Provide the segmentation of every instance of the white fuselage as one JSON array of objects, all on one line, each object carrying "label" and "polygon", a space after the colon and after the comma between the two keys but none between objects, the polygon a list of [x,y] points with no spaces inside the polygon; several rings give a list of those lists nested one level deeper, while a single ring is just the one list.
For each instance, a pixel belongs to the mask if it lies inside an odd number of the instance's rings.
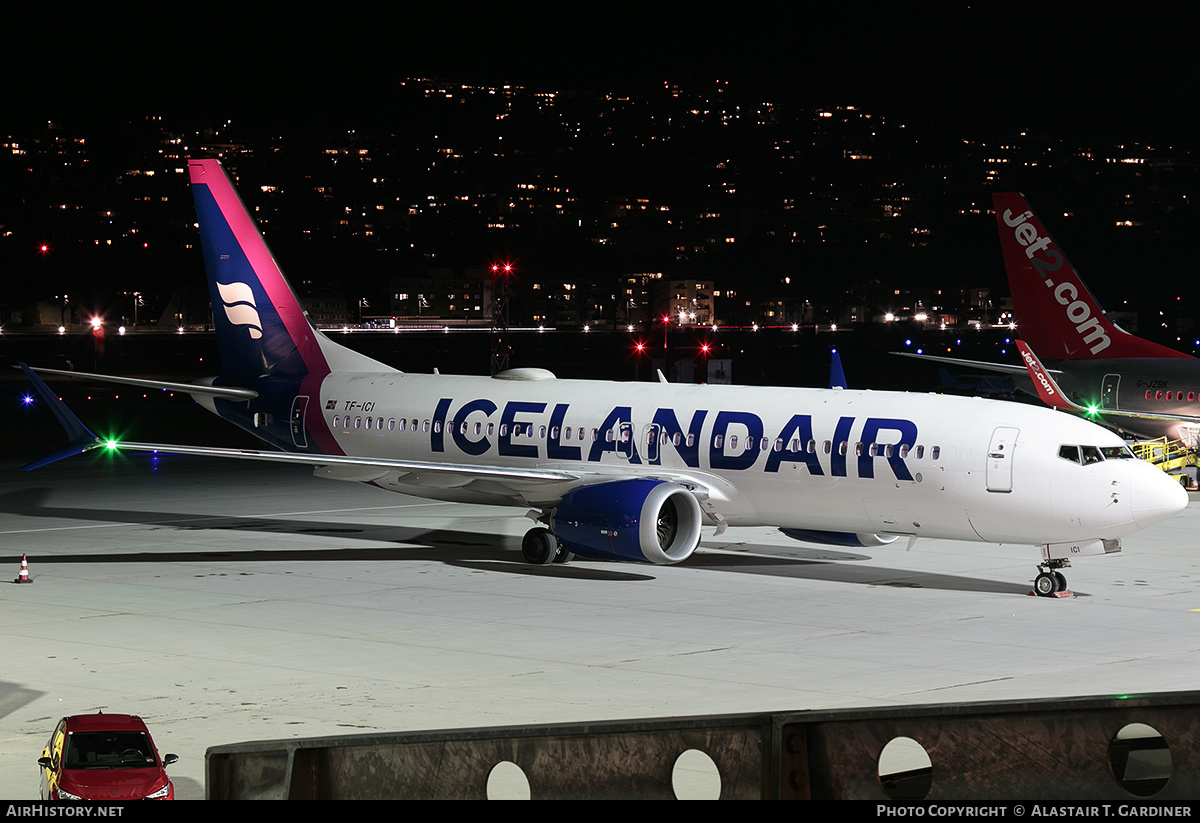
[{"label": "white fuselage", "polygon": [[1050,410],[1008,402],[908,393],[568,380],[491,378],[393,373],[335,373],[323,378],[318,403],[309,403],[306,427],[345,454],[463,466],[556,469],[579,474],[580,480],[546,484],[417,471],[327,472],[328,476],[368,481],[384,488],[436,499],[548,507],[572,487],[619,477],[659,477],[701,488],[701,507],[711,523],[938,537],[990,542],[1048,543],[1124,536],[1179,510],[1173,483],[1154,467],[1134,459],[1110,459],[1086,465],[1060,457],[1062,445],[1120,447],[1121,439],[1094,424]]}]

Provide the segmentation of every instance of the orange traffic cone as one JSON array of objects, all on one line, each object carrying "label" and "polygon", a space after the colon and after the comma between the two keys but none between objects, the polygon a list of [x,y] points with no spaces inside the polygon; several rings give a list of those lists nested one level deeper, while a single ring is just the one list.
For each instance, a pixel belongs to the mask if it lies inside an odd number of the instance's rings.
[{"label": "orange traffic cone", "polygon": [[14,580],[15,583],[31,583],[32,581],[29,576],[27,559],[25,554],[23,552],[19,575],[17,579]]}]

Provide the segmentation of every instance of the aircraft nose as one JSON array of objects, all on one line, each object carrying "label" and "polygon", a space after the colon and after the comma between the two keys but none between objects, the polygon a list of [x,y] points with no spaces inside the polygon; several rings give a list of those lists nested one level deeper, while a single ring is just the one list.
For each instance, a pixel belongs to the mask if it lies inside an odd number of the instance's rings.
[{"label": "aircraft nose", "polygon": [[1139,527],[1144,528],[1162,521],[1184,509],[1188,503],[1188,493],[1178,482],[1160,470],[1147,464],[1138,466],[1131,483],[1131,506],[1133,518]]}]

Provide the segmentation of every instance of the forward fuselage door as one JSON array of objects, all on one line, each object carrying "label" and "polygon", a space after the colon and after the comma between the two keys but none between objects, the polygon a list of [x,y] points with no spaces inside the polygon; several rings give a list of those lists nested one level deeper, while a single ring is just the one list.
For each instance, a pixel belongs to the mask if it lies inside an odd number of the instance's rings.
[{"label": "forward fuselage door", "polygon": [[309,399],[309,396],[298,396],[294,399],[290,415],[290,425],[293,442],[296,447],[307,449],[307,443],[305,425],[305,416]]},{"label": "forward fuselage door", "polygon": [[1007,493],[1012,491],[1013,465],[1014,451],[1019,429],[1011,427],[997,427],[992,434],[987,454],[986,483],[988,492]]},{"label": "forward fuselage door", "polygon": [[1103,379],[1101,389],[1101,407],[1107,409],[1113,409],[1118,408],[1118,393],[1120,378],[1120,374],[1106,374]]}]

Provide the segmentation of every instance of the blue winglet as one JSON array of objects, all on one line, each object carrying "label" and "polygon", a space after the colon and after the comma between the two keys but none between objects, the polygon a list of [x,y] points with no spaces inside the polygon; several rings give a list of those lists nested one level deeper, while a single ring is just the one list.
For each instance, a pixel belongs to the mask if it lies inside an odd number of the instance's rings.
[{"label": "blue winglet", "polygon": [[835,348],[831,353],[830,379],[829,388],[847,388],[847,382],[843,370],[839,355]]},{"label": "blue winglet", "polygon": [[67,433],[69,441],[69,445],[22,467],[23,471],[33,470],[65,458],[79,454],[102,445],[102,441],[88,429],[81,422],[58,397],[24,362],[19,362],[20,367],[39,395],[47,404]]}]

